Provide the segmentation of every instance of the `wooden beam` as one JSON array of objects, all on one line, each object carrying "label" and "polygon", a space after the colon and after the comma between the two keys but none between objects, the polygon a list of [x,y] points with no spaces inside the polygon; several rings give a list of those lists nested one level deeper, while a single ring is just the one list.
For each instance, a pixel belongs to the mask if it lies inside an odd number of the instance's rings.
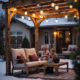
[{"label": "wooden beam", "polygon": [[[33,4],[33,1],[31,0],[23,0],[25,1],[20,0],[18,1],[14,1],[14,3],[11,3],[9,2],[3,5],[3,9],[8,8],[21,6],[24,6],[28,5]],[[35,4],[47,2],[54,1],[52,0],[34,0],[34,2]],[[65,0],[61,1],[59,0],[56,2],[55,3],[61,2],[65,2]]]},{"label": "wooden beam", "polygon": [[9,75],[11,74],[11,67],[10,60],[11,56],[10,51],[11,47],[10,49],[10,10],[8,9],[6,9],[5,14],[5,22],[6,34],[6,74]]},{"label": "wooden beam", "polygon": [[38,23],[38,19],[32,18],[33,22],[35,26],[35,47],[38,58],[39,56],[38,50],[39,48],[39,29],[38,31],[40,23],[45,19],[41,19]]}]

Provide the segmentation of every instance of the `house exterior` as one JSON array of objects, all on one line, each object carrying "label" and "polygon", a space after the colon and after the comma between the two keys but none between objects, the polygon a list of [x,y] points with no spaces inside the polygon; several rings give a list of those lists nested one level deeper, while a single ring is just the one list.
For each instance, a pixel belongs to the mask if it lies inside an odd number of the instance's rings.
[{"label": "house exterior", "polygon": [[[58,22],[58,23],[55,22],[56,18],[50,18],[49,20],[48,18],[48,23],[46,23],[46,19],[42,22],[39,28],[39,50],[41,47],[41,45],[50,45],[51,47],[55,47],[57,53],[61,53],[62,49],[62,47],[68,47],[69,44],[76,44],[78,41],[78,35],[79,35],[77,31],[74,30],[74,26],[75,27],[79,24],[72,20],[70,21],[67,20],[69,19],[61,18],[57,18]],[[30,21],[25,19],[17,18],[13,19],[12,18],[10,30],[11,32],[11,36],[15,36],[20,38],[22,41],[25,35],[26,36],[30,43],[31,48],[32,47],[35,47],[35,28],[33,23],[30,19]],[[5,26],[3,29],[3,35],[5,38],[6,33],[5,35]]]}]

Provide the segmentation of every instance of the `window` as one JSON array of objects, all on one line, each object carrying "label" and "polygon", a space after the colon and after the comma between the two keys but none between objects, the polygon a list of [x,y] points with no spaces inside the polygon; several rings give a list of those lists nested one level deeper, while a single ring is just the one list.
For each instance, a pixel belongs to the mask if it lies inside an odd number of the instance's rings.
[{"label": "window", "polygon": [[47,32],[45,32],[45,44],[49,44],[49,33]]},{"label": "window", "polygon": [[68,21],[74,21],[74,17],[72,16],[68,16]]},{"label": "window", "polygon": [[18,42],[18,40],[21,44],[22,42],[23,36],[23,32],[21,31],[14,31],[10,32],[11,37],[16,37],[16,42]]},{"label": "window", "polygon": [[71,35],[70,31],[65,31],[65,43],[69,43],[71,41],[70,37],[71,39]]}]

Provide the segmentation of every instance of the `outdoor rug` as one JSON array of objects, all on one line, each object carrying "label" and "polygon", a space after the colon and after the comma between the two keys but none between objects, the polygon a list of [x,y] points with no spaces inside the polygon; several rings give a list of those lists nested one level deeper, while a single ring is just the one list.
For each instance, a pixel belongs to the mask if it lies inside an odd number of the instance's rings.
[{"label": "outdoor rug", "polygon": [[69,69],[68,73],[66,69],[59,69],[59,76],[57,76],[55,72],[53,73],[51,73],[44,75],[44,70],[42,69],[40,69],[40,73],[38,75],[37,70],[34,70],[29,72],[29,76],[27,77],[25,70],[22,74],[21,72],[14,73],[14,76],[19,77],[23,78],[21,77],[32,78],[40,78],[48,80],[75,80],[75,74],[73,69]]}]

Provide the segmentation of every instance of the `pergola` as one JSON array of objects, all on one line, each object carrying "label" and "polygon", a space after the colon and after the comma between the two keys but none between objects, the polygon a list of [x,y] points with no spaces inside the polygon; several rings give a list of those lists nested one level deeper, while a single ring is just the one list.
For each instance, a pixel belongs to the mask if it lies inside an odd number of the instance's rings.
[{"label": "pergola", "polygon": [[0,1],[1,4],[2,2],[3,6],[2,6],[4,10],[5,8],[5,21],[6,25],[5,23],[6,31],[6,74],[9,75],[11,71],[10,68],[11,70],[10,61],[11,57],[10,48],[11,50],[10,45],[10,23],[12,18],[16,13],[30,17],[34,23],[35,27],[35,48],[38,56],[38,32],[39,26],[41,23],[45,18],[64,17],[66,14],[66,16],[70,16],[72,13],[77,16],[79,16],[79,13],[77,9],[73,8],[73,6],[71,5],[67,5],[67,1],[65,0],[9,0],[9,2],[4,2]]}]

